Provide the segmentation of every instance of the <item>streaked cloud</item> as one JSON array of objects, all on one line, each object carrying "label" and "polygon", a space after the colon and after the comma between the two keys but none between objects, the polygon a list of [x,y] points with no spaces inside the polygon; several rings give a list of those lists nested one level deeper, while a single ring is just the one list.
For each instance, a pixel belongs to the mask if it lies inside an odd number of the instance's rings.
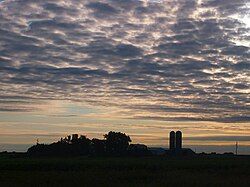
[{"label": "streaked cloud", "polygon": [[248,0],[183,0],[179,1],[171,0],[162,1],[136,0],[87,0],[59,0],[55,1],[41,0],[32,1],[28,0],[6,0],[0,2],[0,111],[4,112],[19,111],[26,112],[42,110],[41,103],[47,106],[52,101],[58,100],[75,102],[94,107],[113,108],[117,117],[129,119],[147,119],[163,121],[205,121],[228,122],[249,122],[249,89],[250,65],[249,28],[244,20],[249,15]]}]

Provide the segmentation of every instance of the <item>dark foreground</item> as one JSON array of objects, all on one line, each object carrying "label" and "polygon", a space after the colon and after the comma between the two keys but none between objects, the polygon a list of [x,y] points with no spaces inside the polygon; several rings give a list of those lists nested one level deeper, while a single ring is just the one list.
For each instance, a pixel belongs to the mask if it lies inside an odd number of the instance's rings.
[{"label": "dark foreground", "polygon": [[213,158],[176,158],[156,157],[134,158],[89,158],[85,157],[77,158],[39,158],[15,157],[7,155],[0,155],[0,186],[84,186],[160,186],[206,186],[210,187],[218,186],[222,187],[231,186],[250,186],[250,157]]}]

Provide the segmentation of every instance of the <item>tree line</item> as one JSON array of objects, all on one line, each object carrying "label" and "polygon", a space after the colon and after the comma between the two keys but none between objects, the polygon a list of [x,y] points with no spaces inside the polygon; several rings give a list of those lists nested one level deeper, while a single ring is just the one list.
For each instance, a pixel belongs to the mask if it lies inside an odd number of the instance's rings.
[{"label": "tree line", "polygon": [[73,134],[59,140],[59,141],[49,144],[40,144],[38,143],[29,148],[27,152],[29,156],[85,156],[89,155],[96,156],[143,156],[150,155],[150,151],[148,149],[146,145],[140,144],[131,144],[131,138],[127,135],[125,133],[117,132],[110,131],[109,133],[104,135],[104,139],[100,139],[94,138],[92,140],[83,135]]}]

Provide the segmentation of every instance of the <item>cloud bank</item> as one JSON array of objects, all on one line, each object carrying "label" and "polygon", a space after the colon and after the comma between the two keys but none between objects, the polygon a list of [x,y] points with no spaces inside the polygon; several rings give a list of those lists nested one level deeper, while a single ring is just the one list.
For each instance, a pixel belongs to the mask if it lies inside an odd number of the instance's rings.
[{"label": "cloud bank", "polygon": [[59,0],[55,1],[41,0],[6,0],[0,2],[0,111],[34,111],[39,102],[46,102],[52,100],[68,100],[85,103],[91,106],[114,107],[125,112],[121,115],[125,118],[171,121],[206,121],[229,122],[250,122],[249,112],[250,42],[249,28],[242,19],[250,14],[249,3],[245,0],[168,0],[164,1],[134,0]]}]

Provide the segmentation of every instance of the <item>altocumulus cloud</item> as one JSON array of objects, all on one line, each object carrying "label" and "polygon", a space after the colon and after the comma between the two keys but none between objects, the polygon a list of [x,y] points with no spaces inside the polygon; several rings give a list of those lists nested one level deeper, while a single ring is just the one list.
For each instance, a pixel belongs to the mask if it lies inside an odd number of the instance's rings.
[{"label": "altocumulus cloud", "polygon": [[29,111],[36,110],[33,103],[45,102],[49,100],[69,100],[102,106],[114,106],[125,111],[123,117],[138,119],[171,120],[182,120],[233,122],[249,122],[249,80],[250,74],[249,29],[241,18],[249,14],[248,0],[168,0],[164,1],[136,0],[63,0],[52,1],[44,0],[6,0],[0,2],[0,111]]}]

